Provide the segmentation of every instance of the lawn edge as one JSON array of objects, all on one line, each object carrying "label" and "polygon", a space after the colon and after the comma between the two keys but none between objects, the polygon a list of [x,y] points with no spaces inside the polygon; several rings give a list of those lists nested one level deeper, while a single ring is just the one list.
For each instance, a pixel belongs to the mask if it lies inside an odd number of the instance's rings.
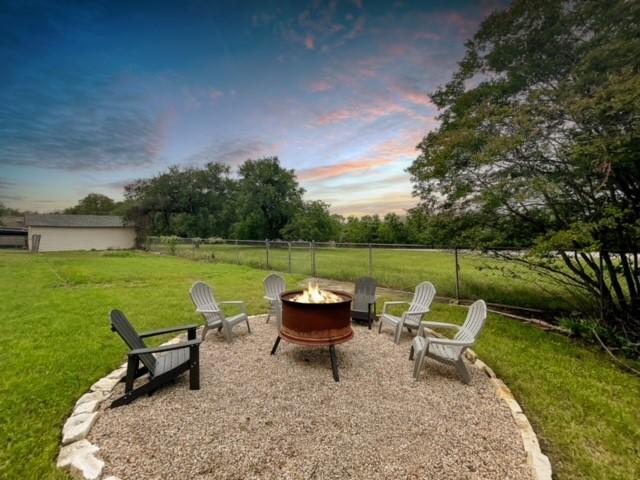
[{"label": "lawn edge", "polygon": [[488,376],[495,387],[495,392],[498,398],[503,401],[509,409],[516,426],[520,433],[527,458],[527,462],[533,473],[534,480],[552,480],[552,468],[549,458],[542,452],[538,438],[533,428],[526,415],[508,387],[501,379],[496,376],[494,372],[488,365],[478,358],[477,354],[472,349],[467,349],[464,354],[467,360],[476,368]]}]

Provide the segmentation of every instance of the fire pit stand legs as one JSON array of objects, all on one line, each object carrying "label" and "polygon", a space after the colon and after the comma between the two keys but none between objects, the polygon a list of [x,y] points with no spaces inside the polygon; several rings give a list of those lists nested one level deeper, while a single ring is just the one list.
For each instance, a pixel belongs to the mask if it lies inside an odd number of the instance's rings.
[{"label": "fire pit stand legs", "polygon": [[281,337],[279,336],[278,335],[271,351],[271,355],[274,355],[276,352],[278,347],[281,340]]},{"label": "fire pit stand legs", "polygon": [[[335,345],[329,345],[329,348],[333,378],[335,382],[339,382],[339,375],[337,359],[335,349]],[[271,351],[271,355],[275,354],[281,340],[281,336],[277,336],[277,337]]]},{"label": "fire pit stand legs", "polygon": [[335,382],[339,382],[339,377],[337,360],[336,355],[335,348],[334,344],[329,346],[333,376]]}]

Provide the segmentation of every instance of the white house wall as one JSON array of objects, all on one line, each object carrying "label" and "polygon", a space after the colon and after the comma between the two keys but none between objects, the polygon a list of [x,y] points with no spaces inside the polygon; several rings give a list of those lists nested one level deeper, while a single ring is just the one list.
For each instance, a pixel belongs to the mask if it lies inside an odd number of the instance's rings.
[{"label": "white house wall", "polygon": [[100,228],[82,227],[67,228],[61,227],[29,227],[29,248],[31,248],[32,236],[39,233],[41,236],[39,251],[44,252],[51,251],[96,250],[117,249],[128,249],[134,247],[136,235],[134,227],[104,227]]}]

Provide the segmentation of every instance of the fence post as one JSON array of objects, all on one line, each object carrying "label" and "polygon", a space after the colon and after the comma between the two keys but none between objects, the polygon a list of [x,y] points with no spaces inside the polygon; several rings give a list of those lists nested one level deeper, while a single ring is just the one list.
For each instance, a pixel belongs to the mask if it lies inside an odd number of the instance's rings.
[{"label": "fence post", "polygon": [[460,292],[459,273],[459,269],[458,246],[454,247],[455,270],[455,277],[456,299],[456,303],[460,303]]},{"label": "fence post", "polygon": [[236,237],[235,241],[236,259],[237,264],[240,264],[240,256],[239,251],[238,240]]},{"label": "fence post", "polygon": [[268,239],[265,239],[265,243],[266,261],[266,269],[269,270],[270,268],[269,249],[269,243]]},{"label": "fence post", "polygon": [[316,267],[315,248],[315,242],[313,239],[310,245],[311,245],[311,249],[312,269],[312,277],[316,277]]},{"label": "fence post", "polygon": [[291,243],[289,240],[288,245],[288,272],[290,273],[292,272],[291,255]]},{"label": "fence post", "polygon": [[369,276],[373,275],[372,274],[372,246],[370,242],[368,245],[368,267],[369,265],[368,272]]}]

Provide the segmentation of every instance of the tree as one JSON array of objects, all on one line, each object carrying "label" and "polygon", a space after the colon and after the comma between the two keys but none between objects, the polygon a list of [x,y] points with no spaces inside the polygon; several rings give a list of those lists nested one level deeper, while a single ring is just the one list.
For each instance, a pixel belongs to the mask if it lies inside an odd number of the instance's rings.
[{"label": "tree", "polygon": [[233,232],[236,238],[257,239],[274,239],[279,238],[280,232],[302,207],[302,197],[304,190],[299,187],[294,171],[282,168],[277,157],[270,157],[257,160],[247,160],[239,168],[239,178],[235,200],[237,211],[238,219],[233,228]]},{"label": "tree", "polygon": [[125,196],[128,207],[127,217],[135,221],[143,236],[152,233],[158,235],[176,235],[192,237],[226,236],[234,219],[234,206],[231,198],[235,189],[233,180],[229,178],[230,171],[228,166],[214,163],[210,163],[201,168],[190,168],[182,169],[176,166],[171,167],[166,171],[150,179],[139,179],[125,186]]},{"label": "tree", "polygon": [[328,241],[337,239],[341,228],[339,217],[330,214],[329,209],[329,204],[321,201],[309,201],[304,203],[301,209],[296,212],[291,220],[281,231],[282,237],[287,240],[303,240]]},{"label": "tree", "polygon": [[79,201],[77,205],[64,210],[65,214],[103,215],[107,215],[111,214],[116,210],[117,204],[114,200],[104,195],[96,193],[90,193]]},{"label": "tree", "polygon": [[384,218],[382,223],[379,228],[379,238],[382,243],[407,243],[407,238],[405,225],[399,215],[395,213],[387,213]]},{"label": "tree", "polygon": [[[19,210],[8,207],[6,207],[1,201],[0,203],[0,217],[3,216],[18,216],[22,214]],[[1,226],[3,224],[1,223],[0,223]]]},{"label": "tree", "polygon": [[[603,298],[608,339],[637,348],[640,343],[640,279],[636,263],[640,234],[640,2],[585,0],[581,1],[515,0],[507,10],[490,15],[466,46],[466,54],[450,82],[430,96],[440,111],[440,127],[426,135],[419,146],[421,153],[410,168],[415,192],[422,200],[422,208],[435,213],[475,213],[488,222],[483,229],[499,233],[507,225],[517,226],[529,233],[535,248],[525,261],[592,299]],[[582,302],[582,308],[599,304]],[[563,265],[557,264],[556,250]],[[598,280],[606,274],[607,282]]]}]

